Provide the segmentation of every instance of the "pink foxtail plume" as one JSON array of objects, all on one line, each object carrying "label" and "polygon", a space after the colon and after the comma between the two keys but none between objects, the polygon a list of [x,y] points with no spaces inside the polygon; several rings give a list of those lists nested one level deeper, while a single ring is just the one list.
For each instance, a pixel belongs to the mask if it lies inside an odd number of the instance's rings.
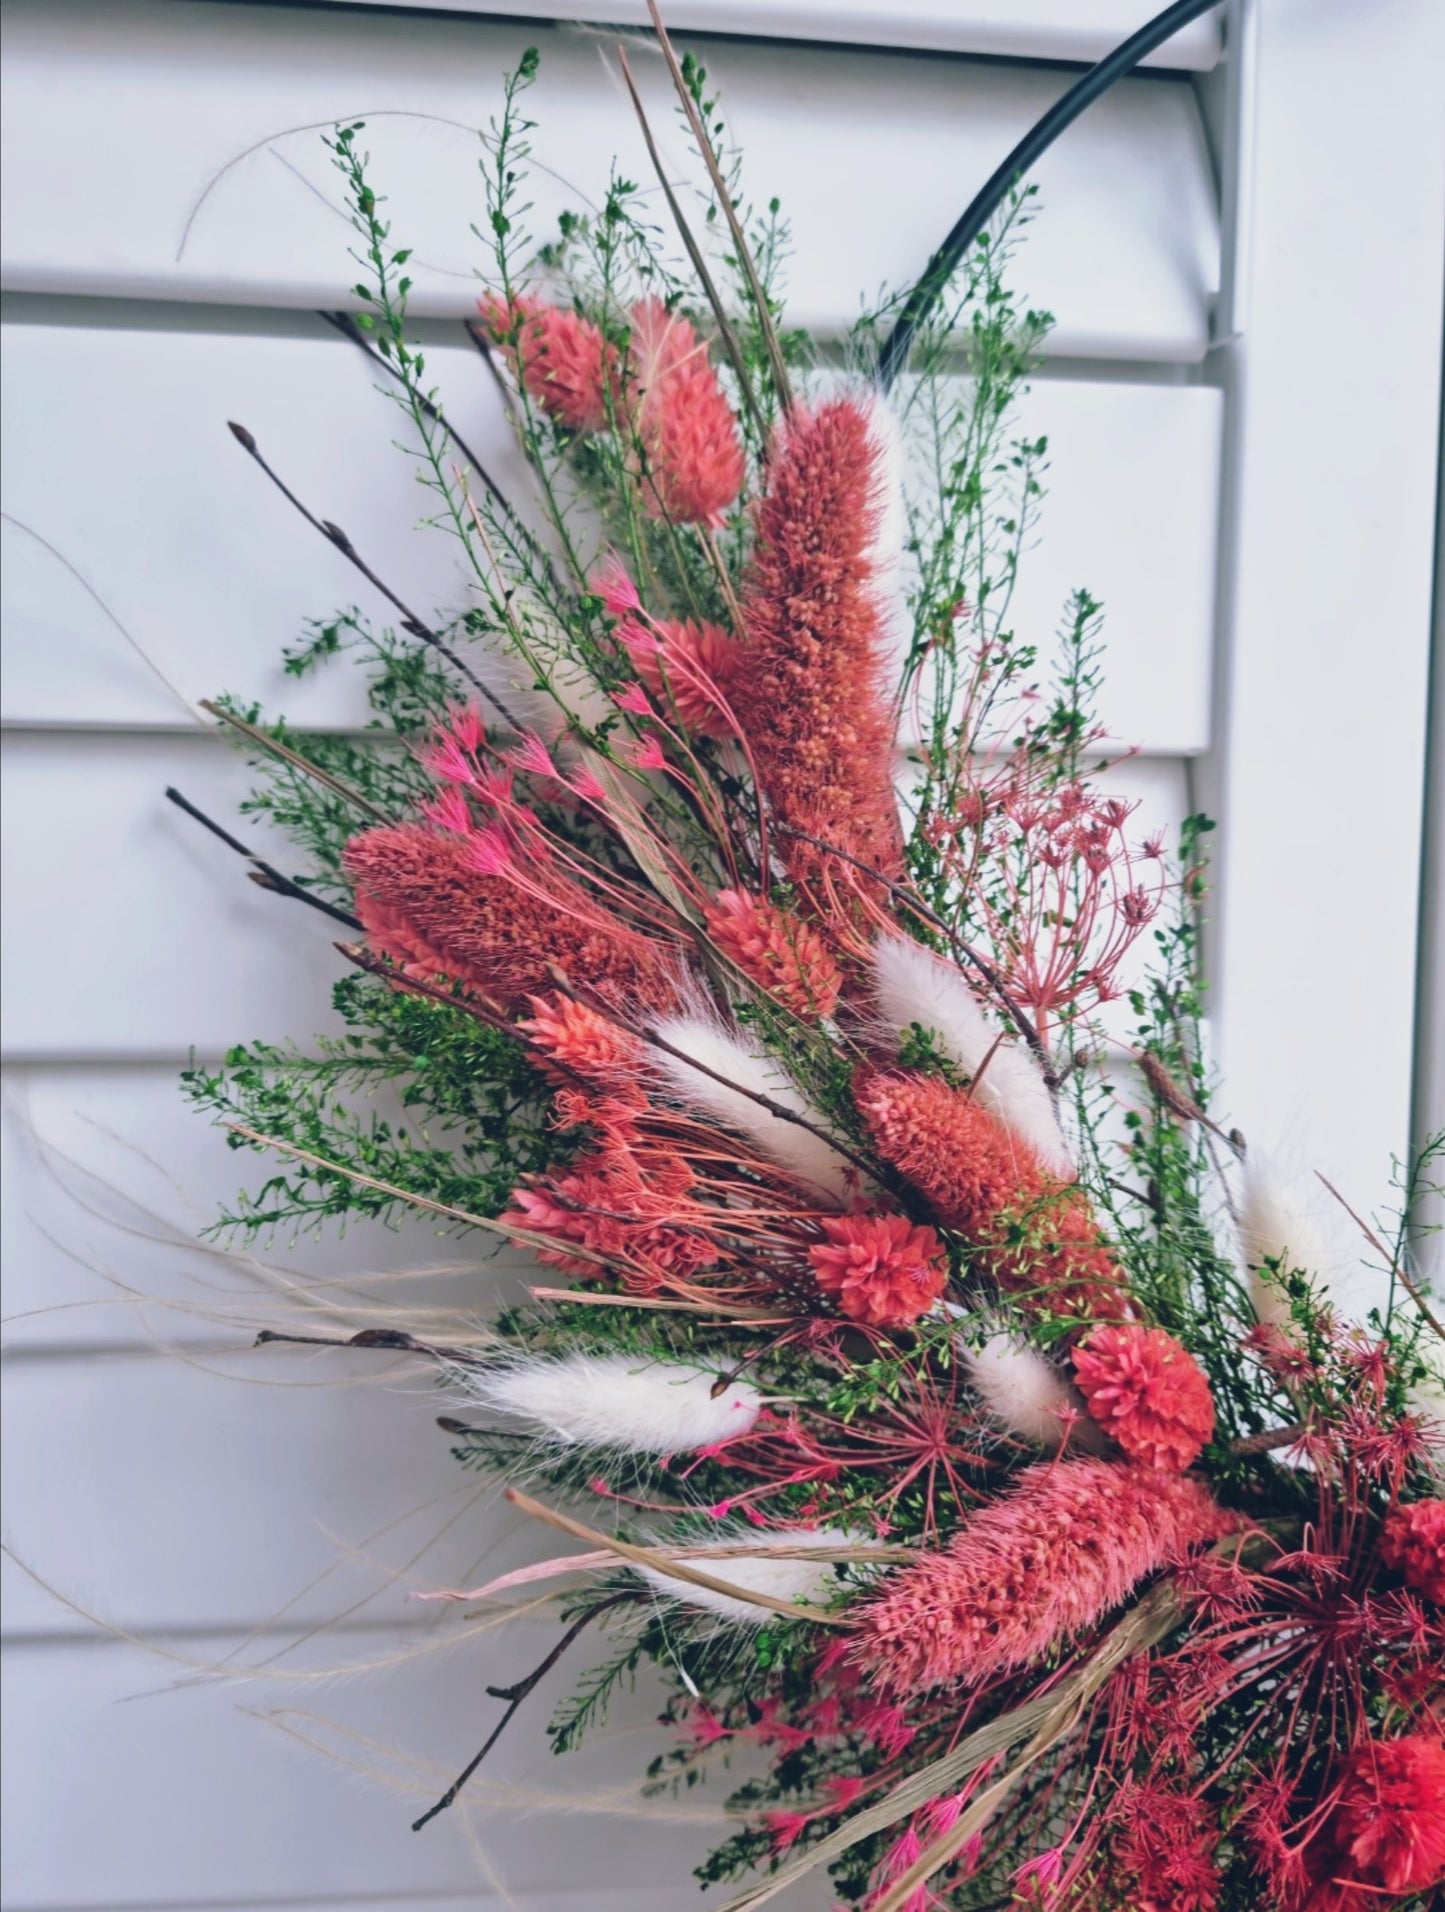
[{"label": "pink foxtail plume", "polygon": [[1189,1477],[1088,1460],[1042,1464],[1024,1471],[1011,1491],[972,1514],[953,1543],[891,1577],[878,1597],[862,1608],[856,1658],[890,1694],[983,1680],[995,1673],[1026,1665],[1056,1645],[1096,1625],[1146,1577],[1229,1531],[1232,1524],[1201,1483]]},{"label": "pink foxtail plume", "polygon": [[[774,819],[785,828],[781,849],[793,876],[827,914],[829,893],[881,900],[867,869],[893,882],[902,874],[902,840],[892,780],[893,720],[884,679],[890,624],[881,584],[878,539],[885,512],[883,448],[865,406],[847,397],[793,415],[774,445],[767,490],[758,510],[756,547],[744,599],[744,650],[736,703]],[[808,837],[837,847],[851,863],[820,850]]]}]

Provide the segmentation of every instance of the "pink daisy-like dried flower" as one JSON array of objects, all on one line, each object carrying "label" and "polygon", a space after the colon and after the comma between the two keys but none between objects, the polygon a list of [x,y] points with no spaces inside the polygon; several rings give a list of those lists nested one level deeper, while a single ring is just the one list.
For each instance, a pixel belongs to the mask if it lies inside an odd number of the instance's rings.
[{"label": "pink daisy-like dried flower", "polygon": [[1020,1474],[1012,1490],[970,1516],[954,1542],[891,1577],[880,1595],[861,1607],[857,1659],[887,1691],[903,1694],[928,1687],[980,1681],[996,1672],[1025,1665],[1067,1638],[1095,1625],[1146,1576],[1183,1559],[1191,1549],[1224,1535],[1233,1524],[1198,1480],[1133,1466],[1078,1460],[1035,1466]]},{"label": "pink daisy-like dried flower", "polygon": [[617,633],[642,684],[654,695],[661,710],[694,736],[721,738],[733,736],[734,727],[719,701],[728,699],[741,651],[735,639],[716,624],[692,620],[659,622],[650,628],[631,618],[620,626]]},{"label": "pink daisy-like dried flower", "polygon": [[842,972],[822,938],[813,927],[767,900],[741,890],[722,890],[705,910],[705,927],[714,944],[739,968],[794,1014],[810,1021],[832,1016],[842,988]]},{"label": "pink daisy-like dried flower", "polygon": [[855,1080],[854,1100],[880,1153],[932,1202],[944,1224],[967,1236],[980,1262],[1000,1285],[1032,1308],[1098,1319],[1127,1315],[1120,1274],[1081,1197],[1046,1172],[1030,1149],[980,1102],[936,1076],[901,1070],[866,1070]]},{"label": "pink daisy-like dried flower", "polygon": [[608,424],[607,381],[615,379],[615,356],[598,327],[578,315],[527,295],[518,296],[510,304],[494,293],[478,302],[484,327],[511,361],[527,393],[546,413],[571,430],[583,433],[601,430]]},{"label": "pink daisy-like dried flower", "polygon": [[737,424],[701,340],[689,321],[655,299],[644,299],[632,309],[628,399],[645,459],[642,503],[647,514],[680,523],[716,524],[741,491],[746,468]]},{"label": "pink daisy-like dried flower", "polygon": [[773,815],[794,832],[783,845],[791,873],[812,888],[823,878],[856,891],[860,873],[806,841],[816,837],[892,881],[902,873],[902,841],[892,780],[893,720],[883,685],[887,612],[878,592],[877,535],[883,512],[884,453],[864,408],[843,398],[810,412],[796,411],[775,442],[745,599],[745,661],[740,672],[737,706]]},{"label": "pink daisy-like dried flower", "polygon": [[1361,1885],[1378,1889],[1367,1902],[1375,1902],[1379,1887],[1396,1894],[1420,1891],[1445,1881],[1445,1741],[1437,1734],[1416,1734],[1388,1741],[1367,1740],[1350,1755],[1340,1795],[1325,1831],[1337,1851],[1349,1861],[1348,1870]]},{"label": "pink daisy-like dried flower", "polygon": [[948,1275],[942,1244],[932,1229],[913,1225],[904,1216],[877,1214],[827,1218],[820,1223],[825,1239],[807,1251],[820,1289],[836,1298],[841,1311],[850,1318],[881,1326],[907,1325],[925,1313],[942,1294]]},{"label": "pink daisy-like dried flower", "polygon": [[1427,1499],[1396,1507],[1387,1518],[1381,1535],[1380,1552],[1386,1564],[1402,1575],[1406,1585],[1437,1604],[1445,1605],[1445,1499]]},{"label": "pink daisy-like dried flower", "polygon": [[1132,1458],[1148,1466],[1182,1472],[1194,1462],[1213,1434],[1214,1410],[1208,1382],[1191,1355],[1174,1338],[1162,1330],[1131,1324],[1096,1328],[1072,1355],[1076,1381],[1094,1420]]}]

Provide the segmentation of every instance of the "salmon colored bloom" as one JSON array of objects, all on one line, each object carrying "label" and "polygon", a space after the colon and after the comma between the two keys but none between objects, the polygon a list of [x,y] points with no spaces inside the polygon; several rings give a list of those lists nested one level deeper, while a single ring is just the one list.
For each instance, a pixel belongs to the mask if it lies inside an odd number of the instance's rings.
[{"label": "salmon colored bloom", "polygon": [[[718,1249],[708,1237],[678,1224],[676,1217],[696,1179],[679,1156],[654,1150],[642,1157],[625,1148],[608,1148],[581,1159],[569,1172],[512,1192],[512,1206],[499,1217],[499,1225],[530,1235],[547,1235],[557,1246],[534,1249],[540,1259],[567,1271],[596,1278],[614,1261],[623,1284],[636,1292],[651,1292],[668,1279],[685,1279],[717,1262]],[[576,1246],[590,1251],[585,1257],[574,1252]]]},{"label": "salmon colored bloom", "polygon": [[811,1021],[832,1016],[844,982],[840,968],[820,935],[810,925],[763,898],[738,890],[723,890],[704,911],[708,936],[733,963],[792,1013]]},{"label": "salmon colored bloom", "polygon": [[1437,1604],[1445,1605],[1445,1499],[1428,1499],[1397,1507],[1388,1516],[1381,1536],[1380,1551],[1386,1564],[1401,1574],[1407,1586]]},{"label": "salmon colored bloom", "polygon": [[1228,1531],[1233,1523],[1196,1479],[1134,1467],[1079,1459],[1025,1469],[1012,1489],[971,1515],[950,1545],[891,1576],[880,1595],[861,1606],[857,1660],[886,1691],[902,1694],[928,1687],[978,1682],[997,1672],[1025,1665],[1058,1644],[1096,1624],[1146,1577]]},{"label": "salmon colored bloom", "polygon": [[632,308],[627,403],[645,459],[641,490],[644,509],[649,515],[679,523],[717,524],[741,490],[746,469],[737,424],[708,357],[706,345],[686,318],[671,312],[658,299],[645,299]]},{"label": "salmon colored bloom", "polygon": [[820,1289],[836,1298],[841,1311],[850,1318],[882,1326],[906,1325],[924,1314],[942,1294],[948,1274],[941,1241],[931,1228],[912,1225],[905,1216],[877,1214],[828,1218],[820,1223],[825,1240],[809,1249],[809,1257]]},{"label": "salmon colored bloom", "polygon": [[411,967],[430,961],[431,973],[450,976],[506,1007],[523,1008],[529,997],[552,986],[554,965],[578,983],[607,997],[657,1010],[675,1006],[677,987],[667,955],[657,944],[603,910],[578,886],[555,874],[539,874],[527,885],[512,879],[510,856],[496,833],[465,839],[416,824],[398,824],[368,829],[348,842],[343,863],[355,885],[357,910],[376,948]]},{"label": "salmon colored bloom", "polygon": [[1096,1319],[1127,1316],[1120,1274],[1081,1196],[1045,1171],[1034,1152],[981,1103],[938,1076],[903,1070],[869,1069],[856,1078],[853,1098],[880,1153],[932,1202],[943,1223],[967,1237],[980,1265],[999,1285],[1033,1309]]},{"label": "salmon colored bloom", "polygon": [[902,841],[892,780],[893,720],[884,679],[888,611],[880,596],[878,534],[884,511],[885,455],[864,407],[842,398],[810,412],[796,410],[774,444],[766,494],[758,508],[755,551],[744,600],[744,652],[737,706],[773,816],[794,832],[781,845],[792,875],[813,889],[823,877],[854,892],[867,878],[806,840],[816,837],[892,881],[902,873]]},{"label": "salmon colored bloom", "polygon": [[1445,1740],[1433,1734],[1418,1734],[1387,1741],[1368,1740],[1349,1756],[1342,1789],[1326,1830],[1338,1852],[1347,1857],[1355,1879],[1363,1886],[1378,1888],[1365,1902],[1376,1902],[1379,1887],[1396,1894],[1421,1891],[1445,1881]]},{"label": "salmon colored bloom", "polygon": [[1182,1472],[1196,1460],[1214,1432],[1214,1408],[1208,1382],[1191,1355],[1174,1338],[1162,1330],[1133,1325],[1097,1327],[1073,1354],[1074,1376],[1094,1421],[1133,1459],[1152,1467]]},{"label": "salmon colored bloom", "polygon": [[640,1096],[639,1081],[647,1060],[646,1046],[629,1031],[584,1004],[567,996],[531,997],[533,1016],[517,1024],[535,1047],[567,1073],[598,1083],[629,1101]]},{"label": "salmon colored bloom", "polygon": [[694,736],[720,738],[733,736],[735,727],[722,707],[735,678],[740,652],[736,640],[716,624],[700,621],[661,621],[650,627],[631,617],[620,625],[617,633],[642,684],[653,694],[662,712]]},{"label": "salmon colored bloom", "polygon": [[523,294],[509,303],[494,293],[478,302],[484,327],[506,354],[529,396],[550,416],[569,429],[581,433],[597,432],[608,425],[607,379],[615,376],[615,357],[599,328],[575,313]]}]

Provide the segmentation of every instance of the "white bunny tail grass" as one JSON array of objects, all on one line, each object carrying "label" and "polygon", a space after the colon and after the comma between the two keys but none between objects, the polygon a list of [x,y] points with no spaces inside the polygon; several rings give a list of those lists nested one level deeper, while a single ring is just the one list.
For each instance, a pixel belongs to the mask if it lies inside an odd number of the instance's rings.
[{"label": "white bunny tail grass", "polygon": [[1074,1447],[1101,1447],[1081,1396],[1042,1353],[1011,1333],[1000,1330],[977,1347],[960,1349],[960,1357],[972,1384],[992,1416],[1009,1434],[1043,1449],[1058,1449],[1068,1434]]},{"label": "white bunny tail grass", "polygon": [[[842,1207],[855,1191],[856,1176],[845,1157],[815,1130],[827,1128],[825,1117],[807,1100],[777,1062],[758,1043],[729,1030],[708,1015],[681,1015],[656,1024],[654,1033],[680,1055],[654,1050],[651,1058],[670,1093],[681,1103],[744,1135],[759,1152],[805,1186],[811,1195]],[[794,1113],[812,1126],[807,1128],[773,1113],[754,1098],[761,1096]]]},{"label": "white bunny tail grass", "polygon": [[957,968],[908,938],[890,936],[878,939],[874,957],[877,1000],[884,1017],[901,1038],[914,1023],[935,1035],[946,1055],[971,1077],[983,1070],[976,1096],[1054,1173],[1072,1178],[1074,1166],[1040,1067],[1021,1042],[1004,1033]]},{"label": "white bunny tail grass", "polygon": [[735,1380],[715,1396],[716,1370],[622,1354],[592,1355],[578,1352],[555,1357],[523,1358],[466,1376],[469,1397],[496,1412],[524,1421],[544,1437],[560,1444],[653,1455],[679,1454],[713,1446],[751,1430],[761,1412],[764,1397],[749,1383]]},{"label": "white bunny tail grass", "polygon": [[[1239,1208],[1239,1239],[1248,1274],[1251,1298],[1260,1321],[1281,1328],[1290,1321],[1289,1303],[1278,1278],[1297,1271],[1306,1274],[1322,1297],[1334,1298],[1360,1257],[1351,1252],[1339,1211],[1316,1177],[1290,1177],[1252,1150],[1243,1178]],[[1278,1275],[1262,1265],[1273,1263]]]},{"label": "white bunny tail grass", "polygon": [[895,680],[901,676],[913,633],[907,608],[903,567],[908,531],[905,495],[906,461],[900,422],[884,394],[873,390],[866,397],[870,436],[875,450],[878,479],[877,512],[869,555],[872,572],[872,588],[884,621],[881,647]]},{"label": "white bunny tail grass", "polygon": [[[711,1547],[688,1551],[688,1562],[741,1589],[795,1605],[824,1606],[840,1587],[837,1569],[829,1559],[782,1557],[788,1549],[835,1547],[840,1551],[860,1546],[860,1536],[839,1529],[821,1528],[791,1531],[753,1531],[719,1540]],[[773,1609],[671,1576],[661,1569],[640,1566],[637,1571],[657,1592],[682,1605],[704,1611],[728,1627],[757,1628],[778,1620]],[[743,1544],[751,1550],[745,1554],[730,1551]]]}]

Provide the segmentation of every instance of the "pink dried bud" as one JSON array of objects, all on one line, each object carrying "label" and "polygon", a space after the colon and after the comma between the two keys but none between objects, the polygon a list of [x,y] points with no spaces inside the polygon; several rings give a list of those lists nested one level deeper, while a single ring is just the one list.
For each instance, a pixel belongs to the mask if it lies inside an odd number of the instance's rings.
[{"label": "pink dried bud", "polygon": [[576,314],[528,296],[519,296],[510,303],[491,293],[478,302],[484,327],[505,352],[528,395],[550,416],[576,432],[597,432],[608,424],[607,384],[615,379],[615,355],[596,326]]},{"label": "pink dried bud", "polygon": [[652,630],[632,620],[622,625],[618,632],[638,677],[682,727],[697,736],[726,737],[733,733],[734,725],[720,705],[729,697],[741,653],[737,642],[716,624],[690,620],[679,622],[661,622]]},{"label": "pink dried bud", "polygon": [[833,1015],[842,987],[842,972],[819,933],[808,924],[766,900],[741,890],[724,890],[705,908],[705,925],[710,938],[725,955],[786,1008],[803,1019],[818,1020]]},{"label": "pink dried bud", "polygon": [[1386,1565],[1400,1573],[1407,1586],[1437,1604],[1445,1606],[1445,1499],[1427,1499],[1396,1507],[1387,1518],[1381,1535],[1380,1550]]},{"label": "pink dried bud", "polygon": [[1099,1327],[1073,1354],[1074,1375],[1094,1421],[1131,1457],[1148,1466],[1182,1472],[1196,1460],[1214,1432],[1214,1408],[1208,1382],[1191,1355],[1174,1338],[1162,1330],[1133,1325]]},{"label": "pink dried bud", "polygon": [[707,355],[706,346],[687,319],[671,312],[657,299],[645,299],[633,308],[629,396],[645,460],[642,489],[643,507],[649,515],[677,522],[716,524],[741,491],[746,468],[736,422]]},{"label": "pink dried bud", "polygon": [[881,1326],[903,1326],[923,1316],[942,1293],[948,1276],[942,1243],[932,1229],[912,1225],[905,1216],[876,1214],[829,1218],[820,1223],[825,1240],[807,1251],[820,1289],[835,1298],[842,1312],[850,1318]]}]

